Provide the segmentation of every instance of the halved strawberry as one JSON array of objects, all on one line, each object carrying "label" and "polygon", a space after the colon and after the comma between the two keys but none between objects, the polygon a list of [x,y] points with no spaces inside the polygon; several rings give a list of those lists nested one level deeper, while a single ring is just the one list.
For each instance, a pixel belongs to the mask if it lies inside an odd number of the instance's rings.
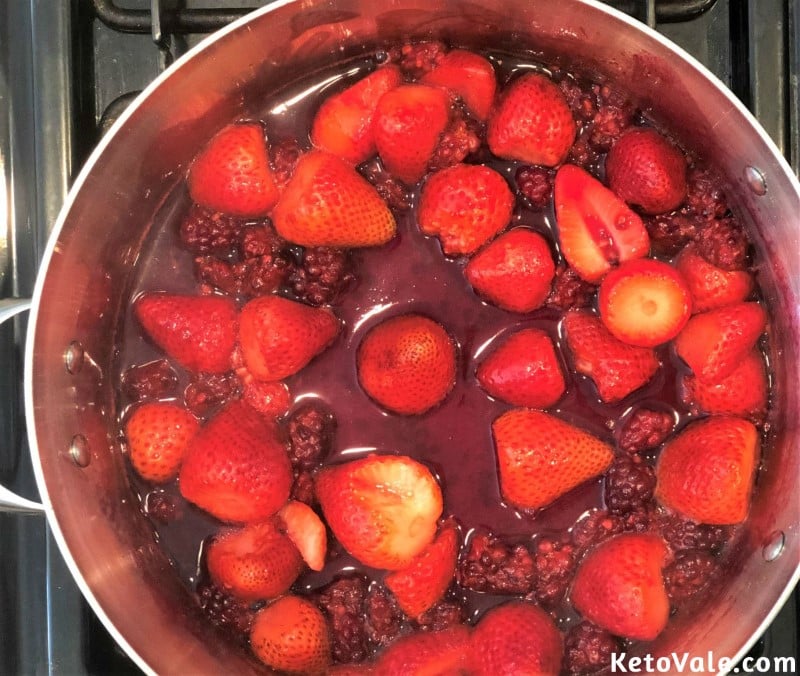
[{"label": "halved strawberry", "polygon": [[131,463],[138,474],[146,480],[156,483],[165,483],[177,477],[180,466],[199,425],[198,421],[189,411],[179,404],[168,402],[148,402],[138,406],[128,418],[124,426]]},{"label": "halved strawberry", "polygon": [[342,91],[326,99],[318,110],[312,123],[311,136],[312,143],[318,148],[331,153],[353,164],[360,164],[376,153],[372,122],[375,110],[380,99],[384,94],[402,83],[402,75],[398,67],[390,64],[379,68]]},{"label": "halved strawberry", "polygon": [[340,330],[340,323],[332,311],[322,308],[316,308],[278,296],[270,295],[253,299],[242,308],[239,326],[239,340],[245,365],[249,373],[258,380],[273,381],[280,380],[299,371],[315,357],[329,346]]},{"label": "halved strawberry", "polygon": [[753,277],[748,271],[742,270],[726,271],[710,263],[697,252],[695,246],[689,246],[683,249],[675,261],[675,267],[684,276],[692,296],[692,309],[694,314],[724,306],[745,301],[752,292],[754,285]]},{"label": "halved strawberry", "polygon": [[275,228],[282,237],[292,243],[310,247],[325,246],[339,248],[367,247],[385,244],[396,235],[396,223],[391,212],[374,187],[351,166],[335,155],[321,151],[311,151],[301,157],[285,190],[272,215]]},{"label": "halved strawberry", "polygon": [[746,355],[729,375],[717,381],[707,381],[701,380],[692,375],[685,376],[683,380],[683,398],[686,403],[704,413],[738,416],[757,420],[764,416],[767,404],[768,382],[763,354],[755,347]]},{"label": "halved strawberry", "polygon": [[439,140],[448,123],[450,103],[448,94],[438,88],[420,84],[406,84],[389,91],[379,101],[373,120],[373,130],[377,151],[385,168],[394,176],[408,185],[416,184],[425,174]]},{"label": "halved strawberry", "polygon": [[385,584],[394,595],[402,611],[411,618],[415,618],[429,609],[442,598],[454,578],[458,548],[458,531],[454,522],[449,522],[443,526],[438,536],[405,568],[386,574]]},{"label": "halved strawberry", "polygon": [[269,163],[267,144],[262,126],[258,123],[238,123],[229,125],[216,134],[195,159],[189,170],[188,179],[190,197],[197,203],[212,210],[244,217],[254,217],[265,216],[276,203],[279,195]]},{"label": "halved strawberry", "polygon": [[473,257],[465,267],[465,275],[477,293],[495,305],[514,312],[527,313],[540,307],[548,297],[555,272],[555,266],[548,242],[539,234],[527,228],[515,228],[501,235]]},{"label": "halved strawberry", "polygon": [[526,674],[541,676],[557,676],[560,671],[563,647],[561,635],[552,618],[544,611],[533,603],[522,601],[512,601],[493,608],[481,617],[472,634],[470,644],[470,662],[476,676],[488,676]]},{"label": "halved strawberry", "polygon": [[183,497],[223,521],[245,523],[266,519],[275,513],[288,499],[292,480],[292,473],[285,445],[280,436],[277,426],[263,417],[243,401],[235,401],[229,404],[204,425],[195,436],[185,457],[180,472],[180,490]]},{"label": "halved strawberry", "polygon": [[406,456],[371,456],[339,465],[324,467],[316,477],[316,493],[327,521],[334,534],[346,550],[365,565],[392,570],[404,569],[433,539],[443,504],[441,491],[434,477],[426,467]]},{"label": "halved strawberry", "polygon": [[492,107],[497,86],[497,82],[493,66],[487,59],[475,53],[466,50],[454,49],[443,56],[433,69],[422,77],[421,83],[446,88],[460,97],[469,111],[479,120],[485,121],[488,117]]},{"label": "halved strawberry", "polygon": [[284,524],[288,537],[297,548],[306,564],[313,570],[318,571],[323,570],[327,548],[327,532],[324,524],[314,510],[304,503],[290,499],[278,512],[278,517]]},{"label": "halved strawberry", "polygon": [[669,615],[669,601],[665,588],[662,572],[667,554],[667,547],[660,537],[649,534],[622,534],[605,541],[592,550],[581,563],[575,576],[571,593],[571,602],[584,617],[614,634],[630,639],[651,640],[657,637],[666,626]]},{"label": "halved strawberry", "polygon": [[247,601],[254,601],[274,598],[286,592],[298,577],[303,567],[299,551],[288,537],[279,531],[274,522],[270,520],[249,525],[239,529],[226,530],[212,539],[206,551],[206,565],[211,578],[218,588],[226,593]]},{"label": "halved strawberry", "polygon": [[608,331],[599,317],[584,311],[571,311],[565,315],[563,324],[566,340],[572,354],[574,366],[576,371],[592,379],[596,386],[601,400],[608,403],[619,401],[635,390],[647,383],[659,368],[660,363],[653,349],[634,346],[624,343],[616,338]]},{"label": "halved strawberry", "polygon": [[649,128],[634,128],[623,134],[614,144],[608,154],[605,163],[606,178],[609,186],[616,194],[630,204],[638,206],[645,214],[658,214],[674,210],[684,201],[687,191],[686,175],[687,167],[683,154],[656,130]]},{"label": "halved strawberry", "polygon": [[599,288],[598,303],[601,319],[610,332],[618,339],[629,344],[644,347],[652,347],[670,341],[683,329],[691,314],[691,296],[688,286],[679,272],[668,264],[652,259],[638,259],[625,262],[605,276]]},{"label": "halved strawberry", "polygon": [[753,424],[740,418],[719,416],[691,423],[667,443],[659,455],[656,471],[657,480],[656,497],[664,505],[695,521],[720,525],[741,523],[747,516],[759,451],[759,433]]},{"label": "halved strawberry", "polygon": [[414,313],[392,318],[372,328],[364,338],[358,349],[357,358],[357,371],[359,383],[369,396],[386,408],[394,412],[406,415],[421,414],[441,402],[451,390],[455,382],[456,364],[456,352],[454,343],[442,326],[426,317]]},{"label": "halved strawberry", "polygon": [[512,409],[499,417],[491,424],[499,470],[500,486],[503,497],[518,508],[537,509],[546,506],[573,488],[600,474],[609,467],[613,459],[613,451],[611,447],[589,433],[547,413],[525,409]]},{"label": "halved strawberry", "polygon": [[134,313],[150,339],[188,370],[212,373],[223,373],[231,369],[231,357],[236,340],[238,313],[235,303],[229,298],[218,296],[194,296],[159,293],[148,293],[139,297],[134,303]]},{"label": "halved strawberry", "polygon": [[528,73],[514,80],[502,95],[499,103],[489,119],[487,131],[487,142],[492,153],[504,159],[520,160],[533,164],[548,166],[555,166],[563,162],[575,138],[576,125],[568,104],[560,88],[543,74]]},{"label": "halved strawberry", "polygon": [[755,302],[747,302],[724,306],[692,317],[675,340],[675,346],[677,353],[692,370],[697,378],[707,381],[716,382],[730,375],[754,346],[766,327],[766,314],[761,305]]},{"label": "halved strawberry", "polygon": [[254,620],[250,633],[250,644],[253,651],[259,659],[270,667],[279,671],[295,674],[317,675],[326,673],[331,662],[331,645],[330,630],[323,614],[311,601],[288,594],[259,611]]},{"label": "halved strawberry", "polygon": [[382,654],[375,665],[374,673],[387,675],[420,676],[454,676],[458,674],[469,673],[469,645],[470,631],[466,626],[457,625],[439,631],[421,632],[402,637],[390,645]]},{"label": "halved strawberry", "polygon": [[423,186],[418,211],[418,221],[420,228],[425,234],[437,236],[440,240],[445,254],[471,254],[492,238],[510,222],[514,205],[514,197],[504,178],[493,169],[480,165],[457,164],[433,174]]},{"label": "halved strawberry", "polygon": [[476,377],[485,391],[492,396],[514,405],[535,408],[548,408],[560,399],[566,388],[563,373],[551,338],[547,333],[538,329],[532,328],[518,331],[505,340],[481,362],[476,372]]},{"label": "halved strawberry", "polygon": [[650,245],[649,236],[640,217],[636,214],[616,195],[584,170],[574,165],[566,164],[557,171],[554,186],[555,211],[562,254],[583,280],[596,283],[617,263],[647,256]]}]

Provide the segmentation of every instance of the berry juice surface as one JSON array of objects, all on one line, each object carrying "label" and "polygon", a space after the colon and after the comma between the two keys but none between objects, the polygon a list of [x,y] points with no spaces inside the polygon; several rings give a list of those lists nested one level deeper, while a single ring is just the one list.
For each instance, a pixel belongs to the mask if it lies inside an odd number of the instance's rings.
[{"label": "berry juice surface", "polygon": [[[336,464],[374,453],[407,455],[430,467],[441,485],[444,501],[443,517],[454,516],[460,526],[463,554],[475,530],[488,531],[510,543],[526,542],[532,548],[541,537],[562,538],[590,510],[604,509],[603,476],[582,484],[542,510],[528,513],[506,503],[501,495],[491,425],[500,414],[514,407],[488,396],[476,380],[475,371],[482,358],[505,337],[524,327],[545,330],[556,346],[566,382],[566,394],[548,411],[615,446],[620,428],[633,411],[642,407],[664,412],[673,418],[678,431],[693,417],[678,393],[678,378],[688,370],[667,345],[656,349],[662,366],[649,383],[615,405],[601,402],[593,382],[575,372],[564,340],[561,310],[548,306],[526,314],[509,312],[479,299],[462,273],[467,257],[445,258],[438,239],[423,235],[416,222],[417,188],[411,195],[411,209],[395,212],[399,233],[387,245],[351,251],[355,281],[331,306],[343,327],[334,343],[286,382],[295,409],[303,403],[320,402],[337,419],[333,445],[323,464]],[[440,405],[422,415],[404,416],[385,411],[359,386],[355,352],[368,331],[388,318],[412,312],[428,316],[444,327],[457,345],[457,374],[454,388]],[[186,584],[193,588],[203,576],[203,543],[224,526],[180,496],[176,481],[156,488],[130,473],[159,543]],[[183,183],[170,194],[157,216],[140,256],[130,298],[154,291],[197,295],[202,289],[194,273],[194,254],[182,246],[177,231],[191,204]],[[325,98],[365,76],[379,64],[380,58],[352,60],[313,74],[260,102],[253,118],[262,121],[272,144],[296,138],[303,149],[309,148],[308,133],[315,112]],[[333,546],[323,572],[306,571],[292,588],[300,593],[317,591],[343,573],[362,572],[370,579],[380,582],[384,572],[365,567],[340,547]],[[121,330],[117,368],[120,377],[131,367],[165,357],[145,336],[130,309]],[[561,261],[552,198],[546,208],[536,208],[517,196],[511,227],[523,225],[543,235],[552,247],[553,260]],[[500,54],[486,54],[495,67],[500,88],[521,71],[543,70],[538,64]],[[458,588],[456,593],[470,618],[510,597]],[[504,176],[513,190],[518,162],[500,160],[483,150],[466,161],[486,164]],[[165,398],[181,400],[191,375],[173,363],[179,381]],[[563,628],[575,623],[575,612],[564,602],[553,609]],[[136,402],[123,391],[118,402],[122,420]],[[157,507],[165,501],[170,507],[165,515]],[[218,405],[208,410],[205,420],[219,409]],[[652,461],[652,450],[641,454]]]}]

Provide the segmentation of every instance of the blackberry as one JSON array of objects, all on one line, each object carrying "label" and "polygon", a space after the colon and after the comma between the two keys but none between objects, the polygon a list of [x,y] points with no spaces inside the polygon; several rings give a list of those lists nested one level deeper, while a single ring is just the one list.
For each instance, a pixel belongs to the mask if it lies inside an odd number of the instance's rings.
[{"label": "blackberry", "polygon": [[254,614],[254,611],[248,603],[226,594],[211,583],[207,582],[199,584],[196,593],[202,610],[211,623],[229,633],[244,645],[247,641]]},{"label": "blackberry", "polygon": [[620,448],[628,453],[636,453],[659,446],[668,437],[674,426],[674,418],[669,413],[645,408],[639,408],[626,420],[620,432],[619,444]]},{"label": "blackberry", "polygon": [[571,267],[564,264],[559,264],[556,269],[551,292],[546,302],[547,306],[565,311],[575,308],[584,308],[592,304],[597,287],[581,279]]},{"label": "blackberry", "polygon": [[564,661],[562,667],[567,673],[577,675],[594,673],[611,665],[612,655],[622,650],[622,643],[609,632],[586,620],[570,628],[565,637],[564,644]]},{"label": "blackberry", "polygon": [[443,43],[438,41],[427,41],[413,44],[405,44],[400,47],[392,48],[389,52],[389,60],[397,64],[402,72],[414,79],[418,79],[435,68],[448,50]]},{"label": "blackberry", "polygon": [[166,359],[160,359],[143,364],[129,367],[122,376],[121,386],[124,393],[128,398],[134,401],[159,398],[174,392],[178,383],[178,376]]},{"label": "blackberry", "polygon": [[201,373],[193,374],[190,382],[184,392],[184,400],[187,408],[195,414],[201,417],[207,414],[211,409],[226,403],[239,394],[239,382],[233,371],[222,374],[215,374]]},{"label": "blackberry", "polygon": [[732,534],[729,527],[705,524],[699,524],[675,514],[661,516],[659,531],[674,552],[680,552],[686,550],[699,550],[718,554]]},{"label": "blackberry", "polygon": [[368,588],[367,582],[362,576],[350,575],[338,579],[326,586],[316,595],[316,602],[328,619],[330,628],[333,660],[340,663],[361,662],[371,653],[364,620],[364,606]]},{"label": "blackberry", "polygon": [[197,204],[193,204],[179,226],[179,238],[183,245],[192,252],[199,254],[228,252],[235,248],[241,231],[247,222],[234,216],[209,210]]},{"label": "blackberry", "polygon": [[529,594],[534,588],[536,571],[533,556],[527,547],[522,543],[514,545],[504,543],[499,538],[487,533],[477,533],[471,538],[468,552],[459,565],[456,578],[461,586],[474,591],[504,594]]},{"label": "blackberry", "polygon": [[686,550],[676,553],[674,560],[664,568],[664,579],[667,593],[673,604],[680,604],[707,587],[719,570],[718,560],[709,552],[700,550]]},{"label": "blackberry", "polygon": [[654,470],[637,455],[627,455],[617,457],[605,475],[604,494],[605,503],[610,513],[620,515],[629,513],[643,507],[652,500],[655,489],[656,479]]},{"label": "blackberry", "polygon": [[367,594],[365,601],[365,624],[367,636],[374,646],[385,646],[400,634],[403,627],[404,615],[397,604],[393,596],[385,589],[377,585],[372,585]]},{"label": "blackberry", "polygon": [[334,303],[348,288],[355,279],[352,263],[346,251],[324,247],[310,247],[304,251],[301,264],[292,270],[288,278],[288,284],[296,296],[301,300],[311,305],[316,306]]},{"label": "blackberry", "polygon": [[308,470],[316,466],[330,450],[336,425],[334,415],[313,402],[302,405],[290,414],[287,425],[290,444],[289,457],[292,464],[296,469]]},{"label": "blackberry", "polygon": [[545,607],[553,607],[559,604],[565,596],[571,581],[576,562],[575,553],[575,547],[571,542],[542,537],[537,540],[533,556],[535,573],[534,594],[537,601]]},{"label": "blackberry", "polygon": [[453,118],[443,133],[428,165],[428,170],[434,172],[452,166],[461,162],[468,156],[476,152],[481,146],[481,127],[457,108]]},{"label": "blackberry", "polygon": [[536,165],[523,165],[516,170],[515,177],[518,191],[534,209],[542,209],[547,206],[552,196],[555,172],[551,169]]},{"label": "blackberry", "polygon": [[452,600],[442,600],[420,615],[414,620],[422,631],[439,631],[459,624],[463,624],[466,620],[466,611],[462,603]]},{"label": "blackberry", "polygon": [[727,271],[743,270],[747,268],[749,260],[749,243],[746,235],[739,221],[732,216],[707,222],[703,227],[698,229],[695,237],[698,253],[707,261],[717,267]]}]

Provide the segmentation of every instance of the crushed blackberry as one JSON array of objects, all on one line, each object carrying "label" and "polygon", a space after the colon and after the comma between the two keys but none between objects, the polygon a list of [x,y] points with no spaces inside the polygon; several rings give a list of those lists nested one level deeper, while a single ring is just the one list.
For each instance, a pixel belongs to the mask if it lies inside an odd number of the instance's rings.
[{"label": "crushed blackberry", "polygon": [[290,492],[290,499],[312,505],[316,503],[316,499],[313,476],[312,472],[308,471],[297,471],[294,476],[294,480]]},{"label": "crushed blackberry", "polygon": [[288,277],[288,283],[295,295],[301,300],[313,306],[327,305],[336,302],[356,279],[349,254],[343,250],[324,247],[310,247],[304,251],[301,264],[293,269]]},{"label": "crushed blackberry", "polygon": [[243,645],[247,643],[249,631],[253,620],[254,612],[249,603],[238,599],[223,592],[210,582],[199,583],[196,592],[198,600],[203,611],[212,624],[226,631],[239,642]]},{"label": "crushed blackberry", "polygon": [[448,127],[443,133],[428,165],[429,171],[434,172],[452,166],[461,162],[469,156],[479,150],[482,140],[482,133],[481,126],[463,113],[460,109],[456,108]]},{"label": "crushed blackberry", "polygon": [[571,581],[576,562],[575,553],[575,546],[568,540],[555,539],[548,537],[541,537],[536,542],[533,558],[535,575],[534,582],[534,595],[536,599],[542,606],[551,608],[557,606],[564,598]]},{"label": "crushed blackberry", "polygon": [[131,366],[124,372],[121,382],[122,391],[131,401],[140,401],[146,399],[155,399],[173,393],[177,387],[178,381],[177,374],[166,359],[160,359],[143,364]]},{"label": "crushed blackberry", "polygon": [[502,542],[499,538],[487,533],[477,533],[471,538],[468,552],[460,561],[457,571],[457,580],[461,586],[474,591],[503,594],[529,594],[534,588],[536,571],[533,556],[527,547],[521,543],[513,545]]},{"label": "crushed blackberry", "polygon": [[677,514],[663,514],[659,523],[659,531],[674,552],[689,550],[699,550],[717,554],[730,538],[732,534],[730,527],[706,524],[701,524],[688,520]]},{"label": "crushed blackberry", "polygon": [[719,562],[713,555],[706,551],[696,550],[684,550],[676,554],[674,560],[664,568],[664,579],[667,593],[673,604],[680,604],[707,587],[719,570]]},{"label": "crushed blackberry", "polygon": [[271,156],[274,180],[279,189],[284,188],[289,181],[294,171],[296,165],[303,152],[297,139],[285,139],[278,143],[271,148]]},{"label": "crushed blackberry", "polygon": [[188,409],[198,416],[203,417],[214,408],[222,405],[239,394],[239,382],[233,371],[222,374],[213,374],[203,373],[193,374],[190,382],[184,392],[184,400]]},{"label": "crushed blackberry", "polygon": [[145,505],[145,511],[147,515],[164,524],[169,523],[180,515],[180,507],[175,497],[162,491],[152,491],[146,496]]},{"label": "crushed blackberry", "polygon": [[610,514],[605,510],[595,509],[575,523],[572,529],[571,537],[580,555],[613,536],[623,532],[624,526],[620,517]]},{"label": "crushed blackberry", "polygon": [[445,44],[436,40],[411,44],[405,44],[400,47],[395,47],[389,50],[389,60],[397,64],[402,72],[413,79],[418,79],[435,68],[447,51]]},{"label": "crushed blackberry", "polygon": [[559,264],[556,269],[551,292],[546,301],[546,306],[565,311],[575,308],[589,307],[593,301],[597,287],[581,279],[572,267],[565,264]]},{"label": "crushed blackberry", "polygon": [[365,601],[365,626],[367,635],[372,644],[376,646],[385,646],[398,636],[402,630],[405,617],[393,596],[384,588],[374,584],[369,588]]},{"label": "crushed blackberry", "polygon": [[560,77],[554,72],[554,78],[557,82],[573,114],[573,116],[578,123],[586,123],[593,120],[598,110],[596,91],[587,91],[586,87],[580,84],[570,77]]},{"label": "crushed blackberry", "polygon": [[289,457],[293,467],[306,470],[316,467],[330,450],[336,425],[336,421],[332,413],[323,408],[319,403],[307,403],[302,405],[290,414],[287,425],[290,446]]},{"label": "crushed blackberry", "polygon": [[723,190],[719,187],[720,181],[710,174],[708,170],[690,167],[687,172],[687,196],[685,204],[681,211],[703,220],[722,218],[728,214],[729,210],[727,199]]},{"label": "crushed blackberry", "polygon": [[466,621],[467,617],[464,605],[456,600],[442,600],[416,618],[415,622],[422,631],[439,631],[455,625],[462,624]]},{"label": "crushed blackberry", "polygon": [[411,193],[405,185],[385,170],[380,162],[376,160],[361,165],[359,169],[363,176],[373,185],[380,196],[393,211],[402,212],[410,210],[412,202]]},{"label": "crushed blackberry", "polygon": [[290,258],[285,254],[268,254],[247,258],[239,262],[231,262],[212,256],[203,256],[195,259],[195,274],[201,283],[228,294],[250,298],[272,293],[285,284],[291,275],[294,267]]},{"label": "crushed blackberry", "polygon": [[747,268],[749,263],[749,243],[746,235],[740,223],[732,216],[707,222],[703,227],[697,230],[695,238],[698,253],[708,262],[724,270],[729,271],[743,270]]},{"label": "crushed blackberry", "polygon": [[620,448],[627,453],[638,453],[658,446],[665,440],[672,430],[674,425],[674,417],[667,412],[649,409],[644,407],[636,410],[628,417],[621,429],[618,443]]},{"label": "crushed blackberry", "polygon": [[698,221],[695,217],[679,212],[652,216],[644,216],[643,221],[649,235],[654,253],[666,256],[673,256],[677,253],[695,238],[698,226]]},{"label": "crushed blackberry", "polygon": [[267,255],[277,255],[285,253],[287,245],[286,241],[279,236],[272,227],[265,225],[245,227],[240,233],[239,240],[239,248],[242,258],[246,260]]},{"label": "crushed blackberry", "polygon": [[588,621],[583,621],[569,629],[564,640],[564,660],[561,668],[567,673],[576,675],[591,674],[610,666],[612,661],[612,655],[621,651],[623,647],[620,641],[609,632]]},{"label": "crushed blackberry", "polygon": [[527,201],[532,208],[543,209],[548,205],[552,195],[555,172],[549,168],[536,165],[523,165],[516,170],[515,177],[518,191]]},{"label": "crushed blackberry", "polygon": [[652,500],[655,489],[656,479],[654,470],[638,455],[623,455],[616,458],[605,475],[604,490],[604,499],[606,506],[611,514],[623,515],[634,511],[643,507]]},{"label": "crushed blackberry", "polygon": [[316,596],[316,602],[329,621],[333,659],[338,663],[361,662],[371,653],[364,620],[364,607],[368,589],[367,581],[359,575],[350,575],[340,578],[323,588]]},{"label": "crushed blackberry", "polygon": [[226,253],[234,249],[238,241],[240,232],[247,222],[237,217],[209,210],[194,203],[179,226],[179,239],[185,247],[196,254],[218,253]]},{"label": "crushed blackberry", "polygon": [[633,124],[635,109],[623,97],[607,87],[601,87],[599,91],[600,102],[597,112],[593,118],[590,134],[588,139],[590,147],[599,152],[608,152],[615,141]]},{"label": "crushed blackberry", "polygon": [[571,147],[568,153],[567,159],[569,163],[574,164],[582,168],[594,176],[600,175],[600,169],[603,164],[603,159],[604,155],[593,147],[590,142],[590,134],[587,132],[580,134]]}]

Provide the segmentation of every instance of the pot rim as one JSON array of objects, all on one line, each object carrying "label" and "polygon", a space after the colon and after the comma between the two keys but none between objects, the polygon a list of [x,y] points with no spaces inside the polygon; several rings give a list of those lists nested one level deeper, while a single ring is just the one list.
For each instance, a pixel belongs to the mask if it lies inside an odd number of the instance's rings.
[{"label": "pot rim", "polygon": [[[145,674],[157,673],[131,645],[106,613],[81,572],[68,546],[52,503],[42,467],[36,425],[32,422],[38,411],[33,397],[34,349],[35,338],[39,329],[39,312],[46,275],[62,231],[69,217],[74,201],[100,158],[109,146],[113,144],[118,132],[154,92],[179,73],[185,64],[199,56],[217,42],[263,16],[292,4],[296,4],[298,0],[278,0],[255,10],[207,36],[155,78],[127,107],[90,154],[71,187],[48,239],[37,276],[33,294],[25,348],[24,371],[24,405],[29,417],[27,428],[30,451],[37,486],[52,534],[71,574],[85,599],[114,639]],[[598,0],[571,0],[578,5],[585,5],[596,11],[605,13],[631,30],[639,32],[671,52],[687,66],[697,71],[707,83],[747,120],[780,168],[800,201],[800,184],[788,162],[754,116],[732,92],[700,62],[682,48],[649,26]],[[731,664],[736,664],[743,658],[780,610],[800,580],[800,563],[798,563],[789,582],[768,613],[749,639],[733,657]]]}]

